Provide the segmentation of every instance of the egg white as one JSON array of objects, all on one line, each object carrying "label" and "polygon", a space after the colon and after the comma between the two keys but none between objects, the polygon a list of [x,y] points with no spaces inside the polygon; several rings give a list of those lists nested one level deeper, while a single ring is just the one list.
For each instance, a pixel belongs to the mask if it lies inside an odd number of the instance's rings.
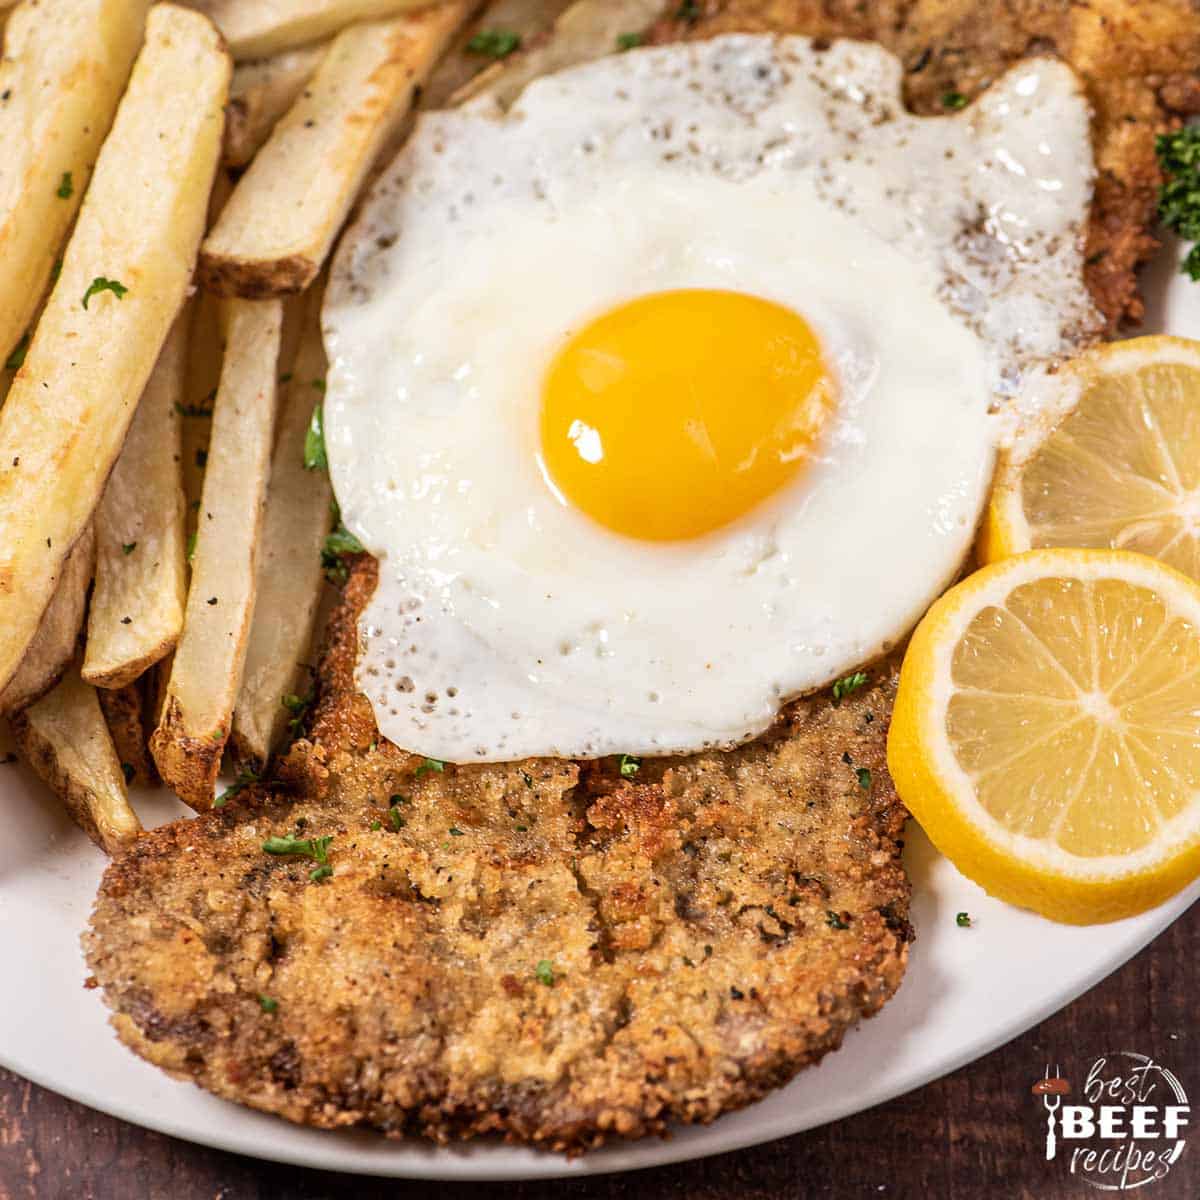
[{"label": "egg white", "polygon": [[[879,48],[844,42],[818,52],[806,40],[738,37],[624,55],[536,82],[507,117],[486,109],[427,119],[378,188],[338,260],[325,313],[331,366],[324,419],[333,481],[347,524],[380,560],[380,585],[364,617],[358,676],[384,735],[409,749],[450,761],[684,751],[733,743],[764,730],[786,698],[822,686],[901,639],[963,562],[990,477],[997,429],[990,412],[1025,371],[1091,335],[1098,322],[1082,284],[1078,245],[1092,178],[1086,107],[1067,67],[1039,61],[1013,71],[973,108],[952,118],[915,119],[900,109],[896,61]],[[696,540],[665,545],[618,537],[560,503],[538,471],[540,385],[550,359],[579,324],[637,295],[682,287],[732,288],[796,309],[817,329],[839,385],[839,405],[814,463],[789,487],[733,525]]]}]

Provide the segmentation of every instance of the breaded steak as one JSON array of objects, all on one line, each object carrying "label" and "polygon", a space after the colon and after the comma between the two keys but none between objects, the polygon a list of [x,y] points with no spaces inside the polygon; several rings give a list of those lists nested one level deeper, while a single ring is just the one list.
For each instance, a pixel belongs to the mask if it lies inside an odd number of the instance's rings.
[{"label": "breaded steak", "polygon": [[1093,139],[1098,175],[1088,238],[1086,276],[1094,300],[1114,332],[1123,321],[1141,319],[1142,306],[1133,272],[1158,246],[1152,234],[1160,177],[1154,154],[1154,135],[1200,110],[1200,17],[1192,0],[868,0],[698,0],[665,8],[669,14],[652,30],[652,41],[672,41],[735,32],[772,32],[823,37],[852,37],[879,42],[898,56],[905,67],[905,100],[919,114],[943,113],[974,97],[1016,61],[1031,54],[1053,54],[1066,60],[1082,79],[1094,110]]},{"label": "breaded steak", "polygon": [[[149,1060],[232,1100],[323,1128],[367,1124],[390,1134],[421,1133],[439,1140],[493,1131],[570,1152],[663,1130],[670,1121],[706,1121],[760,1097],[839,1045],[847,1028],[879,1009],[900,984],[907,959],[909,886],[898,858],[904,815],[886,771],[883,741],[895,684],[894,663],[873,670],[868,684],[835,706],[828,695],[792,705],[768,736],[735,752],[650,762],[625,778],[614,761],[589,765],[550,760],[438,769],[378,739],[368,702],[352,688],[357,616],[375,582],[374,563],[362,559],[334,623],[312,738],[294,747],[278,785],[246,791],[222,809],[152,832],[108,869],[85,948],[122,1039]],[[331,876],[313,881],[314,860],[263,851],[269,836],[329,837]]]}]

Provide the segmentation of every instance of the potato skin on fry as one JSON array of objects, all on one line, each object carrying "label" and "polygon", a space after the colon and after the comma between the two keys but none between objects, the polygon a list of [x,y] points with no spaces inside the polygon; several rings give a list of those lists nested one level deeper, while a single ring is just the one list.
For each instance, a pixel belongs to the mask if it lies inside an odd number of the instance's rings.
[{"label": "potato skin on fry", "polygon": [[36,773],[64,803],[76,822],[98,846],[113,856],[131,845],[142,831],[140,822],[128,803],[123,772],[103,718],[95,690],[81,680],[76,669],[70,669],[54,690],[12,719],[11,726],[19,748]]},{"label": "potato skin on fry", "polygon": [[95,561],[95,539],[93,526],[89,524],[65,560],[51,600],[16,673],[0,695],[0,716],[21,710],[38,700],[56,685],[75,657],[79,635],[82,628]]},{"label": "potato skin on fry", "polygon": [[347,28],[334,39],[314,76],[243,175],[202,247],[198,275],[203,287],[222,296],[261,299],[299,293],[315,280],[373,163],[410,110],[415,91],[428,76],[446,44],[469,14],[473,0],[455,0],[412,16]]}]

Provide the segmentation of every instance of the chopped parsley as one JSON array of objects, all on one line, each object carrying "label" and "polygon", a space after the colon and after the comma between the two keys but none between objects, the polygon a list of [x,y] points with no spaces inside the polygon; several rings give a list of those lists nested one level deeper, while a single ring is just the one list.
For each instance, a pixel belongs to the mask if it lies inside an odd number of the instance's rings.
[{"label": "chopped parsley", "polygon": [[326,382],[324,378],[319,378],[312,380],[310,386],[315,390],[324,395],[326,388]]},{"label": "chopped parsley", "polygon": [[864,790],[869,791],[871,786],[871,773],[869,769],[864,767],[859,767],[855,772],[859,786]]},{"label": "chopped parsley", "polygon": [[471,38],[467,46],[469,52],[499,60],[507,57],[519,49],[522,39],[520,34],[510,30],[500,29],[481,30]]},{"label": "chopped parsley", "polygon": [[106,291],[112,292],[119,301],[128,291],[127,287],[118,281],[99,276],[93,279],[82,299],[82,308],[88,310],[90,297]]},{"label": "chopped parsley", "polygon": [[863,672],[856,672],[835,682],[832,689],[832,693],[834,704],[839,704],[845,698],[863,687],[868,682],[868,676]]},{"label": "chopped parsley", "polygon": [[535,975],[539,982],[548,987],[553,987],[556,978],[552,961],[544,959],[538,962],[535,969]]},{"label": "chopped parsley", "polygon": [[74,189],[73,186],[72,173],[68,171],[62,174],[59,185],[56,191],[56,195],[62,199],[69,199],[73,194]]},{"label": "chopped parsley", "polygon": [[956,924],[958,927],[967,928],[971,927],[973,923],[971,916],[966,911],[961,911],[956,914]]},{"label": "chopped parsley", "polygon": [[394,805],[388,809],[389,821],[393,830],[398,833],[404,827],[406,823],[398,807]]},{"label": "chopped parsley", "polygon": [[266,853],[279,856],[297,856],[310,858],[318,864],[317,868],[310,872],[310,881],[320,882],[332,875],[334,871],[328,860],[328,848],[332,841],[332,835],[319,838],[303,839],[292,837],[270,837],[262,844],[262,848]]},{"label": "chopped parsley", "polygon": [[[1158,162],[1164,177],[1158,199],[1158,213],[1162,224],[1188,242],[1200,242],[1200,128],[1192,126],[1158,136],[1155,145]],[[1180,269],[1193,280],[1200,280],[1200,246],[1193,245]]]},{"label": "chopped parsley", "polygon": [[186,558],[189,563],[193,561],[196,551],[198,532],[194,530],[188,537],[186,547]]},{"label": "chopped parsley", "polygon": [[638,32],[628,32],[617,35],[616,44],[618,50],[624,52],[642,45],[644,41],[643,35]]},{"label": "chopped parsley", "polygon": [[274,1013],[278,1008],[278,1001],[263,994],[259,994],[258,999],[260,1007],[264,1013]]},{"label": "chopped parsley", "polygon": [[456,827],[450,827],[449,832],[450,836],[459,837],[465,836],[464,832]]},{"label": "chopped parsley", "polygon": [[947,110],[956,111],[965,107],[967,103],[967,98],[963,93],[956,91],[950,91],[943,93],[941,99],[942,107]]},{"label": "chopped parsley", "polygon": [[57,283],[62,271],[63,263],[63,259],[58,258],[53,265],[51,275],[51,283],[53,284]]},{"label": "chopped parsley", "polygon": [[314,700],[314,695],[312,691],[303,696],[289,693],[281,697],[281,704],[291,715],[288,724],[290,736],[294,739],[300,736],[303,729],[303,723],[306,715]]},{"label": "chopped parsley", "polygon": [[326,539],[321,552],[321,564],[327,579],[334,584],[345,584],[349,574],[348,568],[343,560],[342,555],[361,553],[364,548],[355,536],[346,529],[339,519],[336,526]]},{"label": "chopped parsley", "polygon": [[619,768],[620,775],[624,778],[631,778],[636,776],[641,766],[641,759],[636,756],[626,754],[620,757]]},{"label": "chopped parsley", "polygon": [[370,831],[377,831],[381,830],[382,826],[380,821],[376,820],[372,820],[369,825]]},{"label": "chopped parsley", "polygon": [[827,910],[826,915],[826,923],[832,928],[838,930],[848,930],[850,926],[848,922],[844,919],[842,915],[831,910]]},{"label": "chopped parsley", "polygon": [[30,342],[30,334],[26,332],[5,360],[5,369],[12,371],[19,370],[24,363]]},{"label": "chopped parsley", "polygon": [[123,555],[127,556],[133,553],[138,544],[136,541],[129,543],[122,543],[122,549]]},{"label": "chopped parsley", "polygon": [[318,402],[313,409],[308,430],[304,440],[303,463],[306,470],[328,470],[328,465],[323,430],[323,404]]},{"label": "chopped parsley", "polygon": [[414,779],[419,778],[425,773],[430,772],[443,773],[445,768],[445,762],[427,757],[421,765],[415,770]]},{"label": "chopped parsley", "polygon": [[233,784],[222,792],[214,801],[213,808],[223,808],[229,801],[258,780],[257,774],[249,770],[244,770],[238,774]]}]

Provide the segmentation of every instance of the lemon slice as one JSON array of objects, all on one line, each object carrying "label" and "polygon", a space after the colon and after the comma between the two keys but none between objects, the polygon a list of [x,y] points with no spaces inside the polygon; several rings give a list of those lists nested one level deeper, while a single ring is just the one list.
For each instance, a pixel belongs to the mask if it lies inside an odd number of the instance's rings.
[{"label": "lemon slice", "polygon": [[900,796],[938,848],[991,894],[1060,921],[1083,924],[1125,917],[1159,903],[1200,874],[1200,586],[1173,569],[1142,555],[1116,551],[1058,549],[1028,552],[984,568],[954,588],[931,608],[912,638],[903,664],[888,745],[888,764]]},{"label": "lemon slice", "polygon": [[1026,444],[1001,457],[980,541],[980,558],[987,563],[1032,548],[1067,546],[1125,549],[1149,554],[1200,580],[1200,343],[1166,336],[1154,336],[1098,347],[1079,356],[1048,382],[1053,406],[1072,408],[1053,430],[1024,439]]}]

